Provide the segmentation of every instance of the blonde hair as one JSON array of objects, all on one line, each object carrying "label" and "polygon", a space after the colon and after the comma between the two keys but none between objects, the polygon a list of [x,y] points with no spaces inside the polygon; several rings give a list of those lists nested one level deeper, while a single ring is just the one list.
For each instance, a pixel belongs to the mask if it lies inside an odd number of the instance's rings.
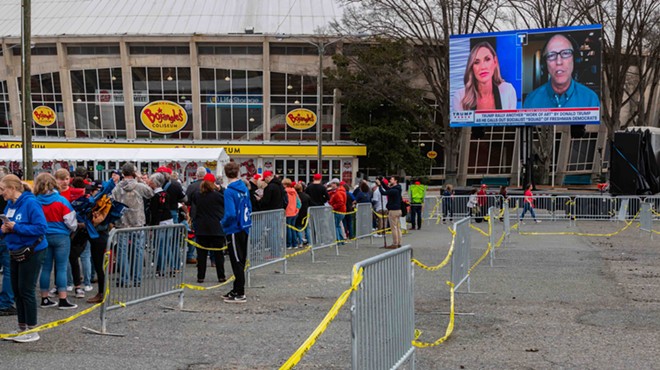
[{"label": "blonde hair", "polygon": [[292,180],[288,178],[286,178],[282,180],[282,185],[285,187],[292,187]]},{"label": "blonde hair", "polygon": [[58,188],[56,180],[54,176],[49,173],[44,172],[38,175],[35,180],[34,185],[34,194],[36,195],[47,194]]},{"label": "blonde hair", "polygon": [[59,180],[63,180],[67,178],[68,176],[70,179],[70,173],[67,169],[63,168],[59,168],[54,174],[54,178]]},{"label": "blonde hair", "polygon": [[496,66],[492,78],[493,85],[498,86],[504,81],[501,76],[498,57],[493,47],[489,42],[485,41],[478,43],[471,49],[468,60],[464,76],[465,95],[461,101],[461,105],[464,110],[472,110],[476,105],[478,92],[473,70],[473,66],[475,62],[477,52],[482,48],[488,49],[496,62]]},{"label": "blonde hair", "polygon": [[4,184],[4,187],[13,189],[18,192],[31,191],[30,186],[26,183],[22,182],[17,176],[12,174],[8,174],[3,177],[0,181],[0,183]]}]

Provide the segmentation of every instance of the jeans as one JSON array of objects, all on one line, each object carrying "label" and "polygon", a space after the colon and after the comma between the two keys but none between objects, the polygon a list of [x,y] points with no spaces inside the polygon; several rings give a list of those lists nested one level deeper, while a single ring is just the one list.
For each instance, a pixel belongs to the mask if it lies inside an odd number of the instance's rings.
[{"label": "jeans", "polygon": [[527,211],[529,211],[535,221],[536,219],[536,218],[534,210],[530,203],[526,202],[524,202],[523,205],[523,211],[520,217],[521,221],[523,219]]},{"label": "jeans", "polygon": [[121,286],[130,286],[132,283],[136,285],[142,284],[141,282],[144,260],[145,237],[143,231],[135,231],[128,233],[122,232],[117,241],[117,265]]},{"label": "jeans", "polygon": [[336,240],[339,241],[343,241],[344,239],[342,229],[342,222],[344,218],[345,215],[336,213],[334,213],[334,218],[336,230]]},{"label": "jeans", "polygon": [[71,240],[68,235],[54,234],[45,236],[49,245],[44,251],[44,257],[39,284],[42,292],[48,291],[50,287],[50,280],[54,260],[55,270],[55,284],[58,292],[65,292],[67,285],[67,268],[69,264],[69,256]]},{"label": "jeans", "polygon": [[228,235],[229,253],[229,258],[235,278],[233,292],[238,295],[244,295],[245,277],[245,272],[244,274],[247,253],[248,235],[244,230],[235,234]]},{"label": "jeans", "polygon": [[[216,265],[215,267],[218,280],[225,279],[224,260],[224,251],[210,251],[201,248],[197,248],[197,251],[199,258],[197,262],[197,279],[201,280],[205,279],[207,266],[207,255],[211,254],[215,256]],[[197,243],[208,248],[222,248],[225,244],[225,236],[209,236],[197,235]]]},{"label": "jeans", "polygon": [[44,249],[36,252],[29,258],[25,261],[21,262],[11,261],[10,264],[12,288],[15,295],[18,323],[32,327],[37,325],[37,302],[35,294],[35,289],[40,270],[46,253]]},{"label": "jeans", "polygon": [[442,202],[443,216],[443,221],[445,221],[449,216],[449,221],[452,222],[453,220],[453,208],[452,201],[449,197],[445,197]]},{"label": "jeans", "polygon": [[346,214],[343,220],[344,229],[346,234],[346,238],[348,239],[352,239],[354,235],[354,225],[355,215],[353,214]]},{"label": "jeans", "polygon": [[297,216],[286,217],[287,230],[286,233],[286,244],[287,248],[291,248],[296,246],[299,244],[298,241],[298,232],[290,227],[295,227]]},{"label": "jeans", "polygon": [[8,250],[4,239],[0,239],[0,263],[2,264],[3,268],[2,286],[0,292],[0,309],[5,309],[14,306],[14,296],[11,281],[10,274],[10,259]]},{"label": "jeans", "polygon": [[173,242],[175,240],[172,229],[159,229],[155,231],[155,238],[157,258],[156,257],[157,265],[157,272],[162,274],[171,273],[177,269],[176,252],[176,247]]},{"label": "jeans", "polygon": [[175,224],[179,223],[178,214],[178,210],[170,210],[174,224]]},{"label": "jeans", "polygon": [[88,241],[80,257],[81,262],[82,266],[83,278],[83,285],[87,286],[91,284],[92,266],[91,255],[91,247],[89,241]]},{"label": "jeans", "polygon": [[412,227],[414,230],[416,226],[418,230],[421,228],[422,220],[422,204],[411,204],[411,221]]},{"label": "jeans", "polygon": [[[187,252],[186,259],[188,260],[195,259],[196,253],[196,248],[191,245],[187,243],[186,242]],[[186,228],[187,232],[190,232],[190,227],[186,219],[181,222]]]}]

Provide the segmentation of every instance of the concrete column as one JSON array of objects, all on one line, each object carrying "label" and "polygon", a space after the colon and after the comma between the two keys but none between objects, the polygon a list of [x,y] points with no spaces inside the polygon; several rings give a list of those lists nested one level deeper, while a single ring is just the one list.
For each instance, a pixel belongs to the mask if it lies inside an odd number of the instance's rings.
[{"label": "concrete column", "polygon": [[124,41],[120,41],[120,53],[121,59],[122,79],[125,115],[127,139],[136,139],[136,123],[134,111],[132,77],[131,64],[130,62],[128,44]]},{"label": "concrete column", "polygon": [[263,60],[262,65],[263,77],[262,120],[263,124],[262,128],[263,132],[263,141],[270,141],[271,129],[271,116],[270,112],[271,88],[271,72],[270,51],[269,47],[270,43],[267,39],[263,43]]},{"label": "concrete column", "polygon": [[459,150],[459,159],[457,169],[457,185],[461,186],[465,186],[467,181],[467,174],[469,159],[471,128],[462,128],[459,140],[460,145]]},{"label": "concrete column", "polygon": [[64,112],[65,134],[66,138],[76,138],[75,120],[70,70],[67,58],[67,51],[65,46],[61,41],[56,43],[57,51],[58,66],[60,77],[61,91],[62,95]]},{"label": "concrete column", "polygon": [[20,99],[20,93],[18,87],[18,82],[17,78],[20,73],[20,67],[12,66],[12,49],[8,47],[8,45],[3,43],[2,47],[3,49],[3,55],[6,75],[7,89],[9,96],[9,103],[12,126],[12,134],[20,138],[22,134],[22,129],[21,125],[22,119]]},{"label": "concrete column", "polygon": [[198,54],[195,40],[193,39],[189,42],[190,56],[191,80],[191,89],[193,109],[193,140],[202,140],[202,128],[201,117],[202,113],[201,108],[201,100],[200,75]]},{"label": "concrete column", "polygon": [[341,96],[341,91],[338,89],[333,89],[333,114],[332,118],[333,130],[332,141],[336,141],[341,140],[341,106],[340,102]]}]

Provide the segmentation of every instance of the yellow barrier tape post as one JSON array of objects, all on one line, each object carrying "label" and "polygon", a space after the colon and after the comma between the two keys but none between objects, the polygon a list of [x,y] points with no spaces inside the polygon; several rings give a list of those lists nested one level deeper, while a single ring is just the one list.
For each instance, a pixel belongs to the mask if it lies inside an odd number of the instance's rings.
[{"label": "yellow barrier tape post", "polygon": [[280,370],[289,369],[293,368],[312,347],[320,336],[326,329],[336,316],[341,308],[347,301],[351,293],[357,289],[363,278],[363,267],[356,271],[354,266],[354,271],[353,280],[350,288],[343,292],[321,322],[312,333],[296,351],[280,368]]},{"label": "yellow barrier tape post", "polygon": [[456,233],[453,229],[449,228],[449,230],[452,234],[452,239],[448,253],[444,260],[439,264],[435,266],[428,266],[424,264],[418,260],[414,258],[410,259],[413,263],[423,269],[430,271],[436,271],[446,266],[449,262],[453,253],[455,242]]},{"label": "yellow barrier tape post", "polygon": [[450,288],[450,320],[446,330],[445,335],[434,342],[430,343],[419,341],[416,339],[423,333],[419,330],[415,330],[415,340],[412,341],[412,345],[419,348],[423,348],[435,346],[441,344],[447,340],[452,333],[454,328],[455,316],[455,299],[454,284],[447,280],[447,284]]}]

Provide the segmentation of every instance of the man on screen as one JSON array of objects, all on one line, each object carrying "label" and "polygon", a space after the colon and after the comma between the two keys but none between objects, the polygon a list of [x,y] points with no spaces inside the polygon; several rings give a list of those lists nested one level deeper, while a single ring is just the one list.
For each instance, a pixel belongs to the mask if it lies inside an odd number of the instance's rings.
[{"label": "man on screen", "polygon": [[579,54],[578,46],[567,37],[561,34],[555,34],[548,41],[543,50],[542,59],[550,80],[533,91],[524,99],[523,108],[577,108],[596,107],[600,106],[599,98],[594,91],[573,79],[574,63]]}]

